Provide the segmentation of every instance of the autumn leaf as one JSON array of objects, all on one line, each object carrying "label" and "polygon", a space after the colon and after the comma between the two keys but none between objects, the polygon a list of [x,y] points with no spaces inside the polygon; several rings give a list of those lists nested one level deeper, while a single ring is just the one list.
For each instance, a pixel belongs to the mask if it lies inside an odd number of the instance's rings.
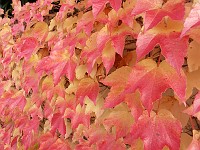
[{"label": "autumn leaf", "polygon": [[133,69],[129,77],[125,91],[125,93],[128,93],[133,92],[138,89],[141,94],[141,97],[142,103],[146,109],[150,112],[152,108],[152,104],[158,99],[160,99],[162,94],[166,89],[171,88],[175,91],[175,93],[181,98],[183,103],[185,100],[186,80],[183,71],[181,75],[180,75],[168,64],[164,61],[162,61],[158,68],[156,63],[150,59],[145,59],[137,64]]},{"label": "autumn leaf", "polygon": [[116,131],[116,137],[117,139],[121,137],[125,137],[129,132],[132,124],[133,124],[133,118],[130,112],[129,113],[126,109],[120,110],[119,111],[116,107],[109,115],[110,116],[106,117],[103,123],[105,127],[108,131],[112,128],[110,127],[115,127]]},{"label": "autumn leaf", "polygon": [[62,76],[66,75],[67,76],[69,80],[73,80],[75,76],[75,74],[76,62],[75,64],[76,58],[74,57],[70,57],[68,51],[62,50],[61,49],[58,53],[55,49],[50,55],[50,56],[45,57],[39,61],[37,66],[36,67],[36,72],[38,72],[42,77],[43,73],[44,73],[48,74],[53,73],[54,80],[54,84],[57,85],[60,80]]},{"label": "autumn leaf", "polygon": [[200,134],[197,130],[193,130],[193,139],[191,143],[188,148],[188,150],[199,150],[200,148],[200,143],[199,138],[200,140]]},{"label": "autumn leaf", "polygon": [[30,58],[32,54],[32,53],[36,53],[38,49],[38,40],[36,38],[32,37],[26,37],[28,38],[21,39],[20,43],[18,43],[16,47],[17,51],[17,55],[19,58],[20,59],[24,57],[26,60]]},{"label": "autumn leaf", "polygon": [[185,73],[187,78],[187,83],[186,94],[186,98],[189,98],[193,92],[193,89],[196,88],[199,90],[200,90],[200,81],[199,77],[200,73],[200,70],[198,70],[191,72],[187,72]]},{"label": "autumn leaf", "polygon": [[182,31],[181,36],[187,35],[186,34],[190,29],[199,25],[200,23],[199,15],[200,3],[196,3],[196,4],[192,10],[190,11],[189,15],[186,19],[184,23],[184,27]]},{"label": "autumn leaf", "polygon": [[78,88],[76,92],[76,99],[79,100],[80,104],[83,105],[84,99],[87,95],[96,105],[96,99],[98,95],[99,91],[99,88],[98,83],[90,78],[85,78],[81,80],[78,86]]},{"label": "autumn leaf", "polygon": [[92,0],[92,9],[93,7],[92,11],[95,18],[100,12],[100,10],[101,12],[105,4],[109,1],[111,6],[112,6],[115,11],[118,11],[121,6],[122,1],[120,0],[117,1],[113,0]]},{"label": "autumn leaf", "polygon": [[135,93],[127,94],[125,97],[125,104],[126,102],[128,106],[131,110],[131,113],[135,120],[136,121],[138,121],[138,119],[142,114],[144,110],[144,109],[141,102],[140,98],[140,94],[137,90]]},{"label": "autumn leaf", "polygon": [[[128,80],[128,78],[131,72],[131,68],[127,66],[123,66],[115,71],[109,75],[103,80],[101,82],[104,84],[108,86],[112,86],[110,92],[109,92],[107,97],[106,97],[104,106],[108,108],[114,107],[115,106],[122,102],[124,97],[123,92]],[[121,77],[119,78],[118,74],[121,74]],[[121,94],[122,94],[122,97],[118,96]]]},{"label": "autumn leaf", "polygon": [[158,110],[157,111],[162,109],[166,109],[172,113],[174,117],[180,121],[182,125],[182,127],[185,127],[187,125],[189,118],[190,117],[186,114],[182,112],[185,110],[185,106],[183,104],[179,104],[178,100],[171,96],[165,96],[163,95],[161,99],[159,100],[161,101],[156,102],[154,105],[154,110]]},{"label": "autumn leaf", "polygon": [[63,115],[59,113],[55,113],[55,115],[54,113],[51,121],[52,128],[51,131],[53,134],[54,135],[57,129],[62,135],[65,135],[66,133],[66,127]]},{"label": "autumn leaf", "polygon": [[[23,96],[23,92],[19,90],[20,91],[15,92],[17,91],[8,91],[4,93],[0,99],[0,103],[1,105],[0,109],[3,113],[2,109],[8,108],[12,110],[16,109],[20,109],[22,112],[24,108],[26,103],[26,99],[24,95]],[[12,113],[11,111],[10,113]]]},{"label": "autumn leaf", "polygon": [[43,22],[37,22],[34,26],[34,27],[26,31],[25,32],[25,36],[29,37],[30,35],[37,39],[37,40],[41,42],[44,41],[48,34],[48,28],[49,30],[47,23]]},{"label": "autumn leaf", "polygon": [[83,59],[85,56],[87,61],[88,70],[89,74],[91,72],[93,65],[94,67],[94,63],[100,56],[102,59],[102,61],[106,69],[106,73],[108,73],[114,64],[115,60],[115,53],[117,53],[121,56],[123,55],[123,51],[125,43],[125,38],[127,35],[131,35],[134,36],[133,32],[130,27],[127,26],[123,24],[123,25],[120,26],[114,29],[111,33],[111,30],[110,32],[107,25],[105,26],[96,34],[91,35],[91,36],[86,43],[86,46],[82,54]]},{"label": "autumn leaf", "polygon": [[162,0],[146,0],[140,1],[142,0],[137,0],[136,4],[131,14],[135,16],[144,12],[145,12],[144,23],[145,31],[152,28],[160,22],[165,16],[169,16],[171,19],[176,20],[182,20],[184,16],[184,9],[185,11],[184,5],[184,1],[182,0],[170,0],[166,1]]},{"label": "autumn leaf", "polygon": [[85,114],[85,109],[83,106],[82,108],[78,106],[80,106],[79,104],[76,109],[77,110],[72,110],[68,108],[66,108],[64,115],[65,118],[70,118],[71,120],[71,125],[73,130],[74,130],[81,124],[82,124],[87,127],[89,127],[90,123],[90,115],[86,113]]},{"label": "autumn leaf", "polygon": [[184,111],[186,113],[190,115],[196,116],[200,111],[200,91],[195,97],[193,104],[188,108]]},{"label": "autumn leaf", "polygon": [[199,48],[200,44],[198,42],[194,41],[193,41],[189,44],[188,51],[188,60],[187,58],[188,63],[188,67],[190,72],[192,72],[198,70],[198,69],[200,65],[199,56],[200,58],[200,52]]},{"label": "autumn leaf", "polygon": [[182,127],[181,128],[181,123],[176,119],[173,116],[169,111],[165,110],[160,110],[157,114],[153,112],[151,112],[150,117],[146,111],[139,119],[137,123],[133,125],[130,134],[131,134],[130,139],[133,140],[140,138],[143,140],[144,144],[144,149],[147,150],[153,150],[157,149],[158,150],[162,150],[165,145],[171,149],[171,150],[175,150],[179,149],[180,145],[180,139]]},{"label": "autumn leaf", "polygon": [[140,60],[151,51],[152,51],[155,46],[159,44],[161,49],[161,54],[165,57],[167,62],[171,65],[179,72],[184,62],[184,57],[186,57],[188,44],[188,37],[180,38],[180,32],[175,32],[180,30],[180,24],[177,22],[175,22],[168,20],[168,24],[166,26],[162,23],[161,23],[157,26],[151,30],[148,31],[144,33],[140,33],[137,40],[136,44],[137,46],[136,50],[137,56],[137,60]]},{"label": "autumn leaf", "polygon": [[56,149],[65,150],[69,150],[71,149],[69,143],[59,138],[57,138],[54,136],[49,132],[48,132],[44,134],[40,137],[40,139],[39,144],[40,142],[39,149],[40,150],[45,150],[53,148],[53,149],[58,150]]}]

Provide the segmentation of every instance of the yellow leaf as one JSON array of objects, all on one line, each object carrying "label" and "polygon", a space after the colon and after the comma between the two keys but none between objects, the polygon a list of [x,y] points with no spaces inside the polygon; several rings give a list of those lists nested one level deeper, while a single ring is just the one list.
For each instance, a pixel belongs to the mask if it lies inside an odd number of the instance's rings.
[{"label": "yellow leaf", "polygon": [[193,91],[193,89],[194,87],[198,89],[199,91],[200,89],[200,77],[199,79],[200,73],[200,69],[192,72],[186,72],[187,82],[186,97],[187,98],[189,98],[191,95]]},{"label": "yellow leaf", "polygon": [[87,69],[86,65],[81,65],[77,67],[76,70],[76,78],[79,80],[83,78],[84,78],[86,71],[87,73]]},{"label": "yellow leaf", "polygon": [[188,51],[188,57],[187,61],[188,59],[188,64],[189,72],[195,71],[198,70],[198,69],[200,65],[200,58],[199,60],[200,56],[200,44],[198,42],[194,41],[192,41],[189,46]]}]

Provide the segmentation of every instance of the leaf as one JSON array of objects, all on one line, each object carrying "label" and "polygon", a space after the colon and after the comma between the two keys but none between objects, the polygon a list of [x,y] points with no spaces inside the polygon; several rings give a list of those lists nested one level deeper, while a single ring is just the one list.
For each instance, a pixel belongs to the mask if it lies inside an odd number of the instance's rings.
[{"label": "leaf", "polygon": [[[126,83],[131,72],[131,68],[127,66],[123,66],[125,67],[122,67],[113,72],[109,75],[103,80],[101,82],[106,85],[111,86],[113,86],[112,87],[105,100],[105,102],[104,106],[108,108],[114,107],[115,106],[122,102],[124,100],[118,95],[122,94],[126,85]],[[119,74],[121,74],[121,75],[119,78]]]},{"label": "leaf", "polygon": [[[101,82],[106,85],[111,86],[115,86],[122,85],[126,83],[131,72],[131,67],[125,66],[122,67],[116,70],[109,75],[103,80]],[[119,76],[120,73],[120,78]]]},{"label": "leaf", "polygon": [[197,117],[199,119],[200,105],[200,92],[198,92],[198,93],[195,97],[193,104],[188,108],[184,111],[186,113],[193,116]]},{"label": "leaf", "polygon": [[41,136],[39,141],[40,145],[39,150],[48,150],[50,149],[59,150],[57,149],[62,150],[69,150],[71,149],[69,143],[66,141],[61,140],[63,139],[57,138],[54,136],[49,132],[48,132],[46,133]]},{"label": "leaf", "polygon": [[115,50],[113,46],[112,47],[111,42],[110,42],[106,43],[106,44],[102,52],[102,60],[104,65],[106,69],[107,74],[108,73],[110,69],[111,69],[114,64],[115,60]]},{"label": "leaf", "polygon": [[140,97],[140,93],[136,91],[135,93],[127,94],[125,98],[125,101],[130,109],[131,109],[131,113],[135,120],[136,121],[138,121],[138,119],[142,114],[144,110],[144,109],[141,102]]},{"label": "leaf", "polygon": [[169,147],[171,150],[175,150],[179,149],[180,145],[180,139],[182,127],[181,128],[181,123],[173,117],[173,116],[169,111],[165,110],[160,110],[157,115],[153,112],[151,112],[150,117],[147,112],[142,115],[139,119],[137,123],[132,126],[131,133],[131,139],[134,140],[140,138],[143,140],[144,144],[144,150],[162,150],[165,145]]},{"label": "leaf", "polygon": [[186,81],[183,71],[180,76],[175,70],[164,61],[160,63],[159,67],[158,68],[156,63],[150,59],[145,59],[137,64],[133,69],[129,77],[128,83],[125,90],[125,93],[129,93],[133,92],[138,89],[141,94],[141,97],[142,103],[146,109],[150,112],[151,111],[153,102],[161,98],[163,92],[169,88],[172,88],[175,92],[180,98],[184,103],[185,99]]},{"label": "leaf", "polygon": [[92,9],[93,7],[92,11],[95,18],[96,18],[96,17],[100,12],[103,8],[104,6],[107,2],[108,1],[109,1],[111,6],[112,6],[115,11],[118,11],[121,6],[122,0],[114,1],[116,0],[92,0]]},{"label": "leaf", "polygon": [[[0,110],[4,109],[5,108],[9,108],[11,110],[20,109],[22,112],[24,108],[26,103],[26,99],[23,94],[22,90],[18,90],[20,91],[9,91],[4,93],[0,99],[0,106],[1,104]],[[9,113],[13,113],[15,112],[11,112]]]},{"label": "leaf", "polygon": [[181,106],[178,101],[178,100],[171,96],[162,96],[162,97],[158,103],[157,101],[154,105],[154,110],[158,110],[157,111],[162,109],[166,109],[172,113],[174,117],[180,121],[182,125],[182,127],[185,127],[187,125],[189,118],[189,116],[188,115],[183,113],[184,109],[185,111],[185,107],[182,103]]},{"label": "leaf", "polygon": [[43,22],[37,22],[34,26],[34,27],[27,31],[28,32],[24,34],[28,36],[32,35],[34,38],[39,39],[37,40],[41,42],[44,41],[47,36],[49,28],[48,27],[47,23]]},{"label": "leaf", "polygon": [[81,80],[78,86],[78,88],[76,92],[76,99],[79,100],[80,104],[83,105],[84,99],[87,95],[94,103],[95,105],[96,103],[96,99],[98,95],[99,91],[99,84],[92,79],[90,78],[85,78]]},{"label": "leaf", "polygon": [[199,141],[200,137],[200,133],[196,130],[193,130],[193,139],[191,144],[189,145],[188,150],[200,150],[200,139]]},{"label": "leaf", "polygon": [[186,96],[187,99],[190,97],[193,92],[193,89],[196,88],[199,90],[200,90],[200,81],[199,77],[200,73],[200,70],[195,70],[197,71],[190,72],[186,72],[187,81]]},{"label": "leaf", "polygon": [[103,123],[103,124],[107,130],[108,132],[113,126],[116,130],[116,137],[117,139],[121,137],[125,137],[130,131],[131,126],[133,123],[133,118],[130,112],[127,111],[127,109],[122,110],[118,110],[114,109],[109,115],[110,116],[106,117]]},{"label": "leaf", "polygon": [[107,136],[106,136],[105,140],[98,144],[98,149],[107,150],[113,149],[118,150],[126,150],[126,147],[122,139],[117,139],[117,140],[113,137],[115,136],[109,135]]},{"label": "leaf", "polygon": [[[140,33],[138,36],[138,38],[136,43],[137,47],[136,50],[137,56],[137,60],[139,60],[149,53],[151,51],[152,51],[154,47],[158,44],[160,45],[161,49],[161,54],[165,57],[167,62],[171,65],[179,72],[184,62],[184,57],[186,57],[188,44],[188,37],[180,38],[180,32],[173,32],[180,30],[176,25],[180,26],[179,25],[179,23],[177,24],[174,22],[172,22],[169,20],[167,25],[161,24],[151,30],[148,31],[144,33]],[[145,40],[145,44],[144,42]]]},{"label": "leaf", "polygon": [[62,50],[56,51],[56,50],[51,53],[50,56],[45,57],[39,61],[38,65],[36,67],[36,72],[38,72],[41,77],[43,73],[47,73],[48,74],[53,73],[54,83],[56,86],[60,80],[62,76],[66,75],[71,82],[74,79],[75,75],[75,71],[77,64],[74,62],[76,62],[76,58],[74,57],[70,57],[68,51],[67,51],[63,49]]},{"label": "leaf", "polygon": [[64,117],[66,118],[70,118],[71,120],[71,125],[73,130],[74,130],[81,124],[82,124],[87,127],[89,127],[90,123],[90,115],[85,113],[84,107],[80,108],[82,107],[78,107],[81,105],[78,105],[76,109],[76,111],[72,110],[68,108],[65,111]]},{"label": "leaf", "polygon": [[86,65],[79,65],[78,67],[77,65],[76,72],[76,78],[79,80],[83,78],[84,78],[86,71],[87,73],[87,69]]},{"label": "leaf", "polygon": [[121,56],[123,55],[123,51],[125,43],[125,37],[128,35],[133,35],[133,32],[131,28],[125,25],[122,25],[118,27],[114,28],[112,32],[109,30],[107,25],[106,25],[97,33],[91,35],[89,39],[87,40],[85,49],[84,50],[82,54],[83,59],[85,57],[87,61],[88,71],[90,73],[94,65],[96,60],[100,57],[101,57],[103,62],[106,69],[106,73],[108,73],[114,64],[115,58],[115,52],[119,54]]},{"label": "leaf", "polygon": [[190,29],[199,25],[200,25],[199,13],[200,9],[200,3],[198,2],[190,12],[188,17],[186,19],[184,23],[184,27],[181,34],[182,37],[185,36],[185,35]]},{"label": "leaf", "polygon": [[51,131],[53,134],[54,135],[57,129],[62,135],[65,135],[66,133],[66,128],[64,119],[62,114],[58,113],[54,113],[56,114],[53,114],[53,119],[52,117],[51,124],[52,128]]},{"label": "leaf", "polygon": [[199,56],[200,58],[200,52],[199,48],[200,44],[198,42],[194,41],[193,41],[189,44],[188,51],[188,59],[187,59],[189,71],[192,72],[198,70],[198,69],[200,65]]},{"label": "leaf", "polygon": [[36,51],[38,47],[38,40],[36,38],[32,37],[26,37],[28,38],[21,39],[20,43],[18,43],[16,47],[17,47],[17,55],[19,58],[20,60],[23,56],[26,60],[29,59],[31,57],[32,53],[36,53]]},{"label": "leaf", "polygon": [[83,29],[88,36],[90,35],[93,28],[94,19],[91,11],[88,12],[83,14],[83,15],[80,19],[79,21],[78,19],[78,23],[76,28],[76,32],[78,33]]},{"label": "leaf", "polygon": [[144,23],[145,31],[152,28],[160,22],[165,16],[169,16],[171,19],[176,20],[182,20],[184,16],[184,12],[185,10],[184,5],[184,1],[182,0],[169,0],[166,2],[162,0],[146,0],[140,1],[142,0],[137,0],[136,4],[131,14],[135,16],[144,12],[145,12]]},{"label": "leaf", "polygon": [[180,149],[183,150],[187,149],[188,147],[192,141],[192,137],[186,133],[181,133],[181,140]]}]

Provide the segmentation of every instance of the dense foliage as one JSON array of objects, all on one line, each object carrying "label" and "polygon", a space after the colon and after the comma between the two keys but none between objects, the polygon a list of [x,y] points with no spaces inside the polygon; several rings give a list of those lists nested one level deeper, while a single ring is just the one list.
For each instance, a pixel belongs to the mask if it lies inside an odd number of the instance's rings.
[{"label": "dense foliage", "polygon": [[12,17],[1,8],[0,15],[4,14],[0,19],[0,144],[0,150],[37,150],[124,150],[128,149],[133,150],[160,150],[165,149],[176,150],[183,149],[196,150],[200,149],[200,98],[200,68],[200,37],[200,2],[196,0],[191,1],[177,0],[62,0],[38,0],[34,3],[27,3],[22,6],[21,0],[12,0]]}]

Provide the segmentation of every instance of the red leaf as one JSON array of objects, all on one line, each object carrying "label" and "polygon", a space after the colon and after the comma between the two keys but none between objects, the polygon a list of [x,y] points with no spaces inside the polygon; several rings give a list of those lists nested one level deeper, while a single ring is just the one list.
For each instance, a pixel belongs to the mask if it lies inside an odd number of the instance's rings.
[{"label": "red leaf", "polygon": [[55,113],[53,116],[52,121],[51,119],[51,124],[52,128],[51,131],[54,135],[57,129],[62,135],[64,135],[66,134],[66,128],[64,119],[62,114],[58,113]]},{"label": "red leaf", "polygon": [[36,68],[36,70],[41,76],[43,72],[46,72],[48,74],[53,73],[54,80],[54,84],[57,85],[60,80],[62,76],[66,75],[71,82],[74,78],[75,74],[75,69],[77,64],[75,62],[75,58],[69,56],[69,55],[68,51],[61,49],[63,50],[56,50],[52,52],[50,56],[46,57],[43,58],[38,64]]},{"label": "red leaf", "polygon": [[183,28],[181,36],[183,36],[192,28],[200,25],[199,11],[200,9],[200,3],[198,2],[190,12],[189,16],[187,17],[184,23],[184,28]]},{"label": "red leaf", "polygon": [[89,127],[90,123],[90,116],[89,114],[85,114],[84,109],[80,108],[83,109],[79,112],[76,112],[72,110],[67,108],[65,111],[65,115],[63,115],[67,118],[70,118],[71,120],[72,129],[76,129],[79,125],[79,124],[83,124],[84,126]]},{"label": "red leaf", "polygon": [[37,39],[32,37],[30,37],[22,39],[18,45],[17,46],[18,54],[17,54],[20,60],[23,56],[25,59],[29,59],[31,55],[35,52],[36,52],[36,51],[38,47],[38,41]]},{"label": "red leaf", "polygon": [[78,88],[76,92],[76,99],[78,99],[79,100],[81,105],[83,105],[84,99],[87,95],[94,103],[96,103],[96,99],[99,92],[99,84],[90,78],[85,78],[81,80],[79,84]]},{"label": "red leaf", "polygon": [[103,62],[106,69],[106,73],[108,73],[113,65],[114,65],[115,57],[115,52],[122,56],[125,42],[125,37],[128,35],[133,35],[133,30],[129,27],[124,25],[114,28],[112,32],[109,30],[107,24],[106,26],[102,28],[99,32],[91,35],[86,44],[87,45],[84,50],[82,54],[82,57],[86,57],[87,61],[88,71],[90,73],[95,62],[97,58],[101,57]]},{"label": "red leaf", "polygon": [[180,39],[180,33],[176,33],[164,34],[160,33],[158,34],[150,33],[147,32],[143,34],[141,32],[138,36],[138,37],[136,45],[137,45],[136,51],[137,53],[137,59],[139,60],[142,58],[151,51],[152,51],[154,47],[158,44],[159,44],[161,48],[161,52],[164,57],[165,57],[167,62],[171,65],[179,72],[184,62],[184,57],[186,57],[188,44],[188,37],[183,37],[185,38]]},{"label": "red leaf", "polygon": [[115,136],[109,135],[107,135],[103,142],[102,140],[102,142],[97,145],[99,146],[97,146],[99,150],[112,150],[110,149],[117,150],[126,150],[126,147],[122,139],[117,139],[117,140],[113,137]]},{"label": "red leaf", "polygon": [[96,17],[100,12],[103,8],[107,0],[92,0],[92,11],[95,18],[96,18]]},{"label": "red leaf", "polygon": [[143,12],[147,13],[145,15],[144,22],[145,30],[151,29],[161,21],[163,17],[168,16],[172,18],[170,19],[177,20],[182,20],[184,16],[184,9],[185,11],[184,5],[184,1],[182,0],[169,0],[165,3],[164,4],[163,0],[137,0],[136,6],[135,7],[132,12],[133,15],[137,15],[143,13]]},{"label": "red leaf", "polygon": [[184,75],[182,72],[180,76],[172,67],[171,67],[164,61],[162,61],[158,68],[156,63],[150,59],[145,59],[137,64],[133,69],[132,73],[130,75],[128,82],[127,81],[128,84],[125,90],[125,94],[126,93],[134,92],[137,88],[139,90],[141,94],[141,98],[142,102],[145,107],[149,112],[152,108],[152,103],[161,98],[162,94],[166,89],[170,88],[174,89],[175,93],[179,96],[182,101],[186,101],[185,100],[186,80]]},{"label": "red leaf", "polygon": [[109,0],[109,1],[111,5],[115,11],[118,11],[121,7],[122,0],[116,0],[118,1],[114,0]]},{"label": "red leaf", "polygon": [[0,97],[0,109],[5,108],[10,108],[8,109],[13,110],[17,108],[21,108],[20,109],[22,112],[24,108],[26,103],[26,100],[22,92],[23,91],[17,91],[19,92],[13,91],[12,91],[5,93],[2,97],[1,99]]},{"label": "red leaf", "polygon": [[160,110],[157,115],[153,112],[151,112],[150,118],[147,112],[142,115],[139,119],[137,123],[132,126],[131,137],[130,139],[131,141],[135,139],[141,138],[144,142],[144,149],[147,150],[162,150],[165,145],[169,147],[172,150],[178,150],[180,146],[180,138],[182,129],[181,124],[178,120],[174,118],[172,114],[169,111],[165,110]]},{"label": "red leaf", "polygon": [[48,132],[44,134],[41,137],[39,143],[40,141],[40,145],[39,150],[52,150],[50,149],[55,150],[71,150],[71,149],[67,141],[62,140],[59,138],[54,137],[50,132]]},{"label": "red leaf", "polygon": [[101,12],[99,11],[103,10],[104,5],[109,1],[111,5],[115,11],[118,11],[121,6],[122,0],[116,0],[118,1],[114,0],[92,0],[92,8],[94,9],[92,9],[94,17],[96,18],[96,16]]}]

